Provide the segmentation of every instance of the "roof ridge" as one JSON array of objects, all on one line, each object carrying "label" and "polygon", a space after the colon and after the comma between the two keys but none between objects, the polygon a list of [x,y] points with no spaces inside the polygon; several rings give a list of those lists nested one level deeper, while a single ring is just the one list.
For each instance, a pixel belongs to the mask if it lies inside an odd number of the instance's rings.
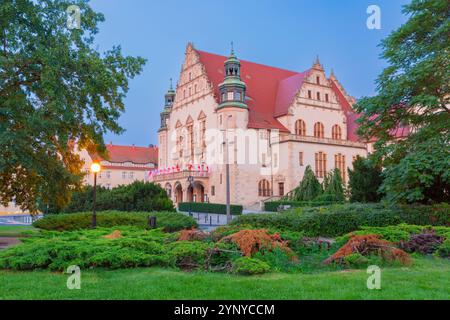
[{"label": "roof ridge", "polygon": [[[289,72],[297,74],[302,73],[305,71],[300,72],[287,69],[269,65],[261,63],[251,61],[242,59],[238,59],[242,62],[249,63],[256,65],[262,66],[268,68]],[[208,54],[213,55],[227,59],[227,56],[222,55],[201,50],[195,49],[193,49],[199,53],[204,53]]]}]

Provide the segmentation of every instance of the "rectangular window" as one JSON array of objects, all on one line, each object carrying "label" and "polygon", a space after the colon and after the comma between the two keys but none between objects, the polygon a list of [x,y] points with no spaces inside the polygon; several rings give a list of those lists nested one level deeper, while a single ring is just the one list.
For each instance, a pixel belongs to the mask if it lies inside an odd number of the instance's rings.
[{"label": "rectangular window", "polygon": [[311,99],[312,98],[312,94],[311,90],[308,90],[308,98]]},{"label": "rectangular window", "polygon": [[220,174],[219,177],[220,184],[222,184],[222,174]]},{"label": "rectangular window", "polygon": [[302,166],[304,165],[303,154],[303,152],[299,152],[299,165]]},{"label": "rectangular window", "polygon": [[316,78],[316,83],[319,84],[320,84],[320,78],[318,75]]},{"label": "rectangular window", "polygon": [[211,186],[211,195],[214,196],[215,196],[215,186]]},{"label": "rectangular window", "polygon": [[262,159],[261,163],[262,161],[262,166],[265,167],[266,165],[266,155],[264,152],[262,155]]},{"label": "rectangular window", "polygon": [[134,178],[134,172],[129,172],[129,178],[132,179]]},{"label": "rectangular window", "polygon": [[329,102],[329,95],[327,94],[325,94],[325,101],[328,102]]},{"label": "rectangular window", "polygon": [[320,92],[317,92],[316,97],[317,95],[317,100],[321,101],[320,100]]},{"label": "rectangular window", "polygon": [[317,152],[319,153],[315,153],[315,173],[318,178],[324,178],[327,173],[327,169],[326,171],[327,165],[326,154],[322,152]]},{"label": "rectangular window", "polygon": [[122,172],[122,179],[126,179],[126,172]]},{"label": "rectangular window", "polygon": [[108,171],[106,172],[106,176],[108,179],[111,178],[111,173],[112,172]]}]

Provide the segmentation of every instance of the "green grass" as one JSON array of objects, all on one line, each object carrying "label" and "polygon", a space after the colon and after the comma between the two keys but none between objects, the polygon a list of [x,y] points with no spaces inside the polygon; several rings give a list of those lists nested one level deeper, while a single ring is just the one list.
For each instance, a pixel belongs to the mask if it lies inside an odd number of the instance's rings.
[{"label": "green grass", "polygon": [[31,226],[12,225],[9,225],[5,226],[0,226],[0,237],[18,237],[23,236],[24,231],[25,232],[27,233],[36,231],[38,230]]},{"label": "green grass", "polygon": [[240,299],[244,300],[249,299],[450,299],[450,260],[420,257],[415,259],[413,267],[394,267],[382,269],[381,290],[367,290],[366,285],[367,275],[365,270],[338,271],[308,274],[273,273],[259,276],[239,276],[227,274],[197,272],[187,273],[175,270],[158,268],[126,269],[112,271],[95,269],[81,272],[81,290],[70,290],[66,288],[67,275],[45,271],[23,272],[0,271],[0,299]]}]

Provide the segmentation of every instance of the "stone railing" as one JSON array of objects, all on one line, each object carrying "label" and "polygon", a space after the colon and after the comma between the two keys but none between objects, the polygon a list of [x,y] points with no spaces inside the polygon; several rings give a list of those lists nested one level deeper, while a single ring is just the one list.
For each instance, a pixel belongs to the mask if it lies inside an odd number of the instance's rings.
[{"label": "stone railing", "polygon": [[173,172],[162,174],[155,175],[150,178],[151,181],[156,182],[170,180],[185,180],[190,176],[191,176],[195,178],[208,178],[209,176],[209,172],[205,171],[191,171],[185,170],[187,171]]},{"label": "stone railing", "polygon": [[274,143],[281,142],[293,141],[300,142],[315,143],[332,145],[343,146],[366,149],[366,144],[361,142],[357,142],[346,140],[335,139],[327,138],[320,138],[312,136],[306,136],[290,134],[285,134],[275,138],[271,141]]}]

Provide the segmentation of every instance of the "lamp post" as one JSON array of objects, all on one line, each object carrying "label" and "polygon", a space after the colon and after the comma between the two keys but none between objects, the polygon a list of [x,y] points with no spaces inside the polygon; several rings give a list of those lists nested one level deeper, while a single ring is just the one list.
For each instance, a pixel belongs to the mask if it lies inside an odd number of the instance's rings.
[{"label": "lamp post", "polygon": [[226,161],[226,210],[227,224],[229,224],[230,223],[232,219],[231,215],[230,202],[230,183],[229,162],[229,153],[228,146],[229,148],[228,135],[228,127],[229,129],[228,123],[229,119],[233,116],[229,115],[228,116],[226,120],[225,143]]},{"label": "lamp post", "polygon": [[97,177],[97,173],[101,171],[101,167],[99,163],[94,162],[91,166],[91,172],[95,173],[94,174],[94,180],[93,199],[93,207],[92,224],[92,228],[96,228],[97,221],[96,220],[96,193]]},{"label": "lamp post", "polygon": [[[194,186],[193,181],[194,183],[194,177],[191,175],[188,176],[188,181],[189,185],[188,189],[189,191],[189,187],[192,191],[192,193],[194,192],[193,188]],[[192,216],[192,212],[191,208],[192,204],[190,200],[189,203],[189,216]]]}]

